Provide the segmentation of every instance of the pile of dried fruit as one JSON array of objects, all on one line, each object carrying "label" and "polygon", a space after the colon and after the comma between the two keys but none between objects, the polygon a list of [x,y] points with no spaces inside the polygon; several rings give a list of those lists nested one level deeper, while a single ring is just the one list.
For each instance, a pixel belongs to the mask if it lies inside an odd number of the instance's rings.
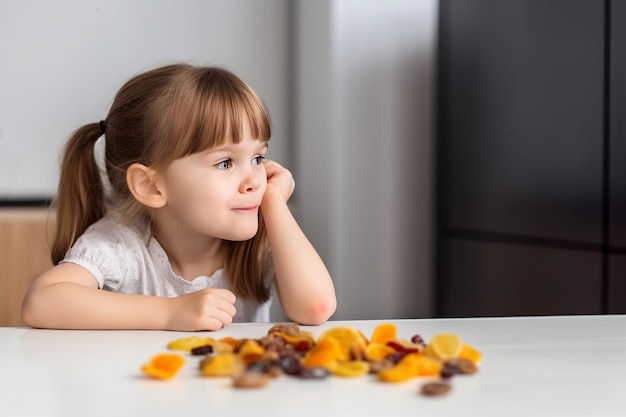
[{"label": "pile of dried fruit", "polygon": [[[232,377],[234,386],[240,388],[264,387],[271,379],[284,374],[307,379],[319,379],[334,375],[344,377],[359,377],[374,373],[377,379],[384,382],[402,382],[420,376],[439,376],[441,380],[422,385],[422,393],[426,395],[440,395],[449,391],[450,386],[447,380],[457,374],[475,374],[482,355],[455,334],[437,334],[427,343],[418,335],[414,335],[410,340],[399,338],[394,323],[384,323],[377,326],[369,340],[357,329],[347,326],[334,327],[322,333],[317,340],[310,332],[302,331],[297,324],[275,324],[262,339],[237,339],[229,337],[218,339],[193,336],[171,341],[167,348],[204,356],[200,363],[201,374],[208,377]],[[141,368],[147,375],[162,379],[173,378],[185,363],[184,356],[169,353],[155,356]]]}]

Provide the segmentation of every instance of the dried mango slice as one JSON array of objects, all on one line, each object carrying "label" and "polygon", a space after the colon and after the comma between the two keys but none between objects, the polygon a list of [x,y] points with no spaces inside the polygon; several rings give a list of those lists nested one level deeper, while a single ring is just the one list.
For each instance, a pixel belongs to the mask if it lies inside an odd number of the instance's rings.
[{"label": "dried mango slice", "polygon": [[457,357],[460,359],[467,359],[471,361],[475,364],[479,364],[482,358],[482,354],[470,345],[464,343],[461,348],[461,350]]},{"label": "dried mango slice", "polygon": [[388,356],[396,352],[396,350],[390,346],[386,344],[376,343],[378,342],[371,342],[366,348],[365,353],[368,360],[373,361],[379,361],[384,359]]},{"label": "dried mango slice", "polygon": [[397,329],[394,323],[381,323],[375,328],[371,338],[370,343],[377,343],[386,344],[397,339]]},{"label": "dried mango slice", "polygon": [[305,367],[323,367],[330,369],[332,365],[339,361],[347,361],[349,358],[343,350],[338,341],[331,337],[327,337],[320,340],[305,356],[302,362]]},{"label": "dried mango slice", "polygon": [[370,370],[370,366],[368,362],[359,360],[354,361],[337,363],[331,366],[331,372],[335,375],[345,377],[360,377],[369,374]]},{"label": "dried mango slice", "polygon": [[215,339],[211,338],[205,338],[197,336],[190,336],[192,337],[181,338],[170,342],[167,347],[172,350],[178,350],[182,351],[189,352],[193,349],[198,347],[208,345],[212,345],[215,343]]},{"label": "dried mango slice", "polygon": [[170,379],[175,376],[185,363],[185,359],[181,356],[176,354],[160,354],[155,356],[146,364],[141,367],[141,370],[146,374],[152,377],[160,379]]},{"label": "dried mango slice", "polygon": [[200,365],[203,376],[215,377],[234,376],[241,374],[244,370],[245,366],[243,361],[239,355],[232,353],[224,353],[213,356],[206,357]]},{"label": "dried mango slice", "polygon": [[429,354],[443,361],[457,357],[461,351],[463,343],[459,335],[450,333],[438,334],[433,336],[430,342],[427,346],[427,350]]},{"label": "dried mango slice", "polygon": [[238,354],[246,365],[257,361],[264,355],[265,349],[256,341],[252,339],[247,339],[239,348]]}]

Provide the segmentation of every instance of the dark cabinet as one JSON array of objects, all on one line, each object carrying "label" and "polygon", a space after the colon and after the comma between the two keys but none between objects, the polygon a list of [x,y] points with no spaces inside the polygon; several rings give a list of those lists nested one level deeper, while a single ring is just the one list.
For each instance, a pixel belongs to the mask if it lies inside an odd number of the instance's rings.
[{"label": "dark cabinet", "polygon": [[[620,280],[609,275],[609,255],[614,245],[626,246],[626,152],[624,116],[624,58],[607,59],[617,55],[618,41],[608,41],[623,34],[626,18],[619,16],[626,2],[597,2],[585,0],[441,0],[440,5],[440,26],[438,78],[438,274],[439,314],[443,316],[466,316],[600,313],[608,310],[610,284]],[[612,296],[612,306],[626,305],[626,293]],[[623,124],[608,127],[607,111]],[[609,70],[616,75],[606,82]]]}]

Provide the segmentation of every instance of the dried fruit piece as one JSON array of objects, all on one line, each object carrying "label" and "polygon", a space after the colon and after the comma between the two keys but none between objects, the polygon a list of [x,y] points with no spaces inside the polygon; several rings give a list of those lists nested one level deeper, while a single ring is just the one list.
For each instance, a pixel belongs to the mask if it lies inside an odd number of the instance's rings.
[{"label": "dried fruit piece", "polygon": [[423,395],[432,396],[436,396],[443,395],[447,393],[451,390],[451,386],[449,384],[442,382],[430,382],[422,385],[421,392]]},{"label": "dried fruit piece", "polygon": [[193,349],[198,347],[208,345],[212,345],[215,343],[215,339],[209,338],[205,338],[197,336],[188,337],[179,339],[173,341],[168,344],[168,348],[172,350],[178,350],[182,351],[189,352]]},{"label": "dried fruit piece", "polygon": [[245,367],[243,361],[239,355],[232,353],[223,353],[213,356],[208,356],[200,362],[200,367],[203,375],[212,377],[235,376],[241,374]]},{"label": "dried fruit piece", "polygon": [[176,354],[160,354],[155,356],[146,364],[141,367],[141,370],[146,374],[152,377],[160,379],[170,379],[175,376],[185,363],[185,359],[181,356]]},{"label": "dried fruit piece", "polygon": [[371,338],[370,343],[375,343],[386,344],[397,339],[397,330],[396,326],[392,323],[382,323],[377,326],[374,331]]},{"label": "dried fruit piece", "polygon": [[339,360],[346,361],[351,359],[351,351],[364,352],[368,341],[363,337],[362,333],[349,326],[338,326],[327,330],[321,334],[318,340],[318,344],[326,339],[331,338],[335,339],[338,343],[343,353],[343,358]]},{"label": "dried fruit piece", "polygon": [[385,344],[375,342],[371,342],[366,348],[365,353],[368,360],[373,361],[379,361],[384,359],[395,352],[396,350],[392,347]]},{"label": "dried fruit piece", "polygon": [[464,343],[461,348],[461,350],[459,354],[458,353],[458,358],[465,359],[467,359],[471,361],[475,364],[479,364],[482,358],[482,357],[481,353],[469,345]]},{"label": "dried fruit piece", "polygon": [[458,358],[454,358],[445,362],[444,368],[448,368],[455,371],[455,373],[468,375],[469,374],[474,374],[478,372],[478,368],[474,362],[468,359]]},{"label": "dried fruit piece", "polygon": [[259,343],[252,339],[246,339],[243,343],[238,350],[238,354],[246,365],[254,362],[259,360],[264,354],[265,350]]},{"label": "dried fruit piece", "polygon": [[317,367],[319,366],[329,368],[335,363],[339,361],[346,361],[350,358],[343,350],[338,341],[332,337],[327,337],[322,339],[306,354],[302,362],[303,365],[307,367]]},{"label": "dried fruit piece", "polygon": [[388,369],[382,370],[378,373],[378,379],[385,382],[404,382],[418,375],[418,369],[419,361],[418,354],[406,354],[396,365]]},{"label": "dried fruit piece", "polygon": [[445,334],[438,334],[433,336],[426,348],[428,353],[437,358],[443,361],[453,358],[458,357],[463,344],[461,338],[456,334],[449,333]]},{"label": "dried fruit piece", "polygon": [[439,375],[443,366],[439,361],[418,353],[409,353],[404,356],[396,365],[390,368],[379,371],[378,376],[379,380],[387,382],[402,382],[417,376],[428,376]]},{"label": "dried fruit piece", "polygon": [[241,374],[233,377],[233,386],[237,388],[260,388],[265,386],[270,382],[271,377],[266,374],[261,373],[257,372],[245,372]]},{"label": "dried fruit piece", "polygon": [[334,364],[331,368],[331,372],[335,375],[345,377],[360,377],[369,374],[370,370],[370,366],[368,362],[364,361],[358,360],[354,361],[338,363]]}]

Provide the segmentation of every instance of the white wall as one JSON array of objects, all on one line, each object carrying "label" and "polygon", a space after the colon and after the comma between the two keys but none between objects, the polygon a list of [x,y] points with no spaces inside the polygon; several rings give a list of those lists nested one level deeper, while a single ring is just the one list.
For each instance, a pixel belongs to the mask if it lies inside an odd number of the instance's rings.
[{"label": "white wall", "polygon": [[437,0],[333,0],[315,1],[299,0],[296,9],[296,139],[297,199],[301,224],[327,263],[335,280],[339,303],[335,319],[423,317],[433,315],[432,257],[433,215],[432,211],[433,153],[433,112],[436,15]]},{"label": "white wall", "polygon": [[271,146],[271,157],[284,162],[288,155],[287,133],[289,120],[288,85],[285,81],[289,76],[289,0],[108,0],[104,1],[88,0],[2,0],[0,8],[0,199],[49,196],[56,192],[61,145],[73,130],[86,123],[96,122],[105,117],[115,93],[129,77],[142,70],[173,61],[188,61],[199,64],[222,65],[232,70],[253,86],[264,99],[272,114],[274,131]]}]

